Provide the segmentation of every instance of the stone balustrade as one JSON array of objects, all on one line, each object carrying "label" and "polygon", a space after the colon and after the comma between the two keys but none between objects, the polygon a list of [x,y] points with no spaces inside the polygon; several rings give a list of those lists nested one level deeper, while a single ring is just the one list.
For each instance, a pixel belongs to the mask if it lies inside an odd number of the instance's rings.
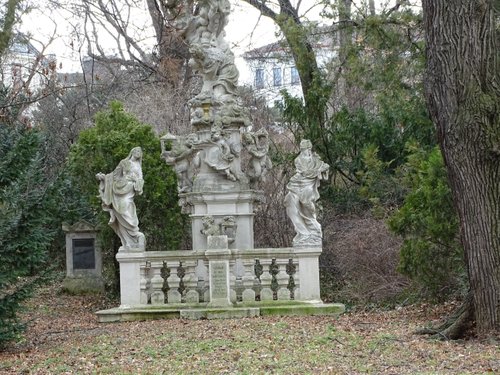
[{"label": "stone balustrade", "polygon": [[[233,304],[258,304],[262,302],[294,300],[298,301],[319,302],[320,298],[318,258],[322,248],[263,248],[246,250],[228,249],[219,253],[216,258],[218,262],[228,261],[229,267],[229,301]],[[217,288],[217,282],[209,278],[209,267],[214,256],[205,250],[182,250],[178,251],[119,252],[116,259],[120,262],[121,292],[121,307],[156,305],[169,306],[210,304],[210,288]]]}]

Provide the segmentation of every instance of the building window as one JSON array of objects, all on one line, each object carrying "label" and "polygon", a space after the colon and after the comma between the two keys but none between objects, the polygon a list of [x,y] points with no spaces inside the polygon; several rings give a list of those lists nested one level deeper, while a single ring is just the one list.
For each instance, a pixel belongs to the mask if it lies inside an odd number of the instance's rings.
[{"label": "building window", "polygon": [[277,67],[276,67],[274,68],[273,69],[273,82],[274,86],[280,86],[282,85],[282,81],[281,68]]},{"label": "building window", "polygon": [[295,67],[291,67],[291,84],[294,85],[298,85],[300,82],[300,80],[297,68]]},{"label": "building window", "polygon": [[255,87],[256,89],[260,89],[264,88],[264,71],[262,68],[258,68],[255,72]]}]

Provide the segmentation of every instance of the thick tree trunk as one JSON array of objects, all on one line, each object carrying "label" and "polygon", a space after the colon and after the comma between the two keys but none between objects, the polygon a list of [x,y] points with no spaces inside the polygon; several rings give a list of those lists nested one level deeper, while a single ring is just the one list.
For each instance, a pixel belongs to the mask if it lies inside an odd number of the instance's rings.
[{"label": "thick tree trunk", "polygon": [[166,80],[166,81],[174,86],[181,84],[186,84],[190,76],[191,71],[187,64],[190,56],[188,46],[181,35],[181,30],[177,30],[174,26],[175,20],[181,17],[182,13],[191,13],[193,8],[192,1],[185,1],[173,0],[169,1],[155,0],[146,0],[146,2],[156,36],[157,47],[156,54],[158,65],[158,71]]},{"label": "thick tree trunk", "polygon": [[500,130],[499,43],[495,28],[498,20],[492,0],[423,0],[424,19],[427,46],[426,95],[429,111],[438,131],[439,141],[448,171],[450,185],[461,224],[461,235],[468,271],[474,316],[478,332],[487,334],[500,329]]}]

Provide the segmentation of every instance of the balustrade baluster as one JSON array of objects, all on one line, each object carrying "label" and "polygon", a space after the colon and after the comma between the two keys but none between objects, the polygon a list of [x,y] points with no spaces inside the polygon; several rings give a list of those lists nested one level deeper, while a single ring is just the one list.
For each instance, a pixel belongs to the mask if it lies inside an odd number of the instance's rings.
[{"label": "balustrade baluster", "polygon": [[272,276],[270,272],[270,267],[273,259],[260,259],[260,263],[262,266],[262,274],[260,277],[261,284],[260,299],[262,301],[268,301],[273,300],[273,292],[271,288]]},{"label": "balustrade baluster", "polygon": [[255,278],[255,259],[243,259],[244,273],[242,280],[243,287],[242,298],[242,302],[255,302],[255,298],[256,294],[254,288],[253,290]]},{"label": "balustrade baluster", "polygon": [[163,261],[151,261],[151,270],[152,274],[151,283],[151,287],[152,291],[151,296],[151,304],[155,305],[164,304],[165,302],[165,298],[164,294],[162,290],[164,280],[161,275],[161,270],[163,266]]},{"label": "balustrade baluster", "polygon": [[276,264],[277,262],[278,268],[278,273],[276,276],[276,280],[278,285],[277,296],[278,300],[290,300],[290,290],[288,289],[289,277],[286,271],[287,271],[288,259],[277,259]]},{"label": "balustrade baluster", "polygon": [[167,280],[168,281],[169,289],[167,293],[167,299],[169,304],[178,303],[182,303],[182,297],[179,291],[180,281],[181,281],[178,275],[178,269],[180,265],[180,261],[167,261],[167,266],[170,270],[170,275]]},{"label": "balustrade baluster", "polygon": [[146,262],[140,266],[140,303],[143,304],[148,304],[150,290],[151,284],[150,286],[149,274],[151,263],[148,261]]},{"label": "balustrade baluster", "polygon": [[198,285],[198,278],[196,274],[196,270],[197,262],[196,260],[189,260],[184,262],[185,274],[183,279],[185,288],[185,301],[188,303],[199,303],[199,299],[200,300],[198,291],[196,289]]},{"label": "balustrade baluster", "polygon": [[297,259],[290,259],[287,268],[287,272],[290,277],[290,281],[288,287],[294,300],[298,300],[299,290],[298,265]]},{"label": "balustrade baluster", "polygon": [[207,302],[208,300],[208,261],[204,261],[202,258],[197,261],[197,265],[195,271],[198,279],[197,288],[200,297],[200,301]]}]

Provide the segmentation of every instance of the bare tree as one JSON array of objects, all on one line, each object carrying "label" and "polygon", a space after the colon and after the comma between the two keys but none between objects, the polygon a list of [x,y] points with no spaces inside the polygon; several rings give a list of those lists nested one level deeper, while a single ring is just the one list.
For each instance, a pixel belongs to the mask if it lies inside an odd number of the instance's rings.
[{"label": "bare tree", "polygon": [[[74,13],[83,19],[83,34],[85,38],[87,47],[86,55],[102,63],[118,64],[129,70],[136,71],[141,71],[143,79],[155,74],[158,79],[175,87],[189,82],[191,73],[187,63],[189,56],[188,47],[183,38],[182,24],[187,16],[193,13],[195,8],[193,0],[146,0],[145,2],[136,0],[113,0],[109,1],[99,0],[83,0],[71,4]],[[107,46],[113,44],[113,53]]]}]

